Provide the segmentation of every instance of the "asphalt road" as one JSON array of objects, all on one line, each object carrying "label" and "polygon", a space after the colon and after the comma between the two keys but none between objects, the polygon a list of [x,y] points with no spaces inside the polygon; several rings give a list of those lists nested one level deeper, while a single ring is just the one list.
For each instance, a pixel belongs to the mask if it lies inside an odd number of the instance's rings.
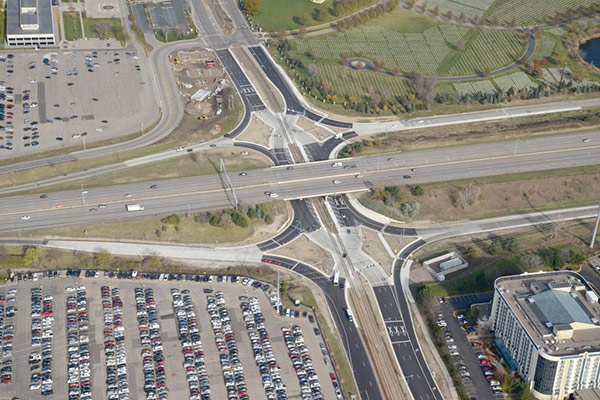
[{"label": "asphalt road", "polygon": [[290,202],[294,211],[294,219],[286,229],[274,237],[264,242],[258,244],[257,247],[262,251],[268,251],[283,246],[297,238],[300,234],[317,230],[320,226],[319,222],[315,217],[313,213],[309,208],[307,200],[295,200]]},{"label": "asphalt road", "polygon": [[[600,132],[523,140],[519,142],[517,156],[514,155],[515,142],[503,142],[380,156],[374,156],[343,160],[344,167],[332,167],[331,161],[297,164],[289,171],[285,166],[247,171],[246,177],[235,174],[230,176],[238,198],[244,203],[251,204],[277,199],[298,199],[366,190],[378,181],[387,184],[413,184],[470,178],[508,173],[596,164],[600,158]],[[59,223],[64,224],[87,223],[188,210],[230,207],[233,203],[232,196],[224,191],[222,177],[216,174],[168,180],[93,188],[82,195],[79,190],[73,190],[49,193],[46,199],[35,195],[25,195],[0,198],[0,230],[26,229]],[[124,205],[137,202],[145,206],[145,211],[137,213],[126,213]],[[91,212],[87,211],[99,204],[106,204],[109,208]],[[265,192],[277,193],[280,197],[270,198]],[[30,215],[30,220],[21,220],[21,215]],[[150,189],[151,184],[158,184],[158,189]],[[132,198],[124,198],[127,193],[132,194]],[[591,139],[586,144],[582,138]]]},{"label": "asphalt road", "polygon": [[270,259],[269,263],[278,265],[293,271],[309,279],[318,285],[325,294],[332,315],[334,319],[345,350],[350,360],[351,369],[355,377],[360,394],[361,399],[375,400],[382,399],[378,384],[368,357],[367,353],[356,326],[346,318],[344,309],[348,307],[345,299],[344,290],[332,285],[330,279],[307,265],[282,257],[269,255],[262,258],[264,263],[266,259]]},{"label": "asphalt road", "polygon": [[439,400],[443,399],[422,355],[414,329],[408,306],[400,280],[400,269],[406,258],[416,249],[424,245],[425,241],[419,240],[410,245],[400,253],[394,266],[394,286],[389,285],[373,287],[388,335],[405,379],[414,398],[419,399]]},{"label": "asphalt road", "polygon": [[261,46],[256,46],[247,48],[254,57],[263,71],[271,81],[279,90],[282,94],[285,100],[288,114],[298,114],[303,115],[311,120],[318,121],[323,124],[343,128],[352,128],[352,123],[325,118],[307,109],[302,105],[277,69],[270,58]]}]

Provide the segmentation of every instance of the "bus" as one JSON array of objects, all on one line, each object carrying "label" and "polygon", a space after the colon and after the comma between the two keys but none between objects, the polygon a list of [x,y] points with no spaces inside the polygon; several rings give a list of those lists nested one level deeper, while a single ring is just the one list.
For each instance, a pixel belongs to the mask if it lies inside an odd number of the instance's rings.
[{"label": "bus", "polygon": [[333,284],[334,286],[338,286],[339,284],[339,280],[340,274],[339,269],[335,271],[333,278]]}]

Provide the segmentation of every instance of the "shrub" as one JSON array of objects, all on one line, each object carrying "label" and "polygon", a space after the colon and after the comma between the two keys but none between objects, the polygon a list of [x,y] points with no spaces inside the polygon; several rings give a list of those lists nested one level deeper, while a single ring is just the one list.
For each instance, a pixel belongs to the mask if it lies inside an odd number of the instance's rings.
[{"label": "shrub", "polygon": [[220,217],[216,215],[212,215],[209,220],[209,224],[212,226],[219,226],[221,222],[221,218]]},{"label": "shrub", "polygon": [[247,218],[243,215],[236,211],[231,212],[231,219],[235,225],[240,227],[245,228],[248,226],[248,222]]},{"label": "shrub", "polygon": [[411,194],[414,196],[423,196],[424,194],[424,189],[419,185],[415,185],[417,186],[412,186],[410,189]]},{"label": "shrub", "polygon": [[174,214],[171,215],[167,217],[165,217],[160,220],[163,224],[176,225],[178,225],[181,221],[180,217],[178,215]]}]

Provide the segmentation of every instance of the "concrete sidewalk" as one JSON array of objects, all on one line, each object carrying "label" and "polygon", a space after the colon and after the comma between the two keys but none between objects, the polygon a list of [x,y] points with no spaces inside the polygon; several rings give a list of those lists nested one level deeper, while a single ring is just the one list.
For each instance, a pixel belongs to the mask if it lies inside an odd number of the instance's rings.
[{"label": "concrete sidewalk", "polygon": [[177,245],[170,245],[135,243],[123,243],[111,241],[56,240],[49,240],[43,247],[77,251],[97,252],[106,251],[116,255],[138,256],[140,257],[153,256],[184,259],[199,259],[219,261],[248,262],[261,262],[262,256],[262,251],[255,245],[249,246],[225,248],[215,248]]}]

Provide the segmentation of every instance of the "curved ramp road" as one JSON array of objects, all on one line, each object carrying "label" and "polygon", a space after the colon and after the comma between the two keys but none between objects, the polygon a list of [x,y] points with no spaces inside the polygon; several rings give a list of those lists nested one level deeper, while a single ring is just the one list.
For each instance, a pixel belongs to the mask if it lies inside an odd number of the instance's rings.
[{"label": "curved ramp road", "polygon": [[264,255],[261,262],[263,262],[280,266],[300,274],[318,285],[324,293],[342,341],[342,343],[350,361],[350,365],[359,389],[361,399],[377,400],[383,399],[374,373],[366,351],[356,326],[346,318],[344,309],[348,307],[344,294],[344,290],[332,285],[330,279],[322,273],[303,263],[295,261],[279,256]]}]

